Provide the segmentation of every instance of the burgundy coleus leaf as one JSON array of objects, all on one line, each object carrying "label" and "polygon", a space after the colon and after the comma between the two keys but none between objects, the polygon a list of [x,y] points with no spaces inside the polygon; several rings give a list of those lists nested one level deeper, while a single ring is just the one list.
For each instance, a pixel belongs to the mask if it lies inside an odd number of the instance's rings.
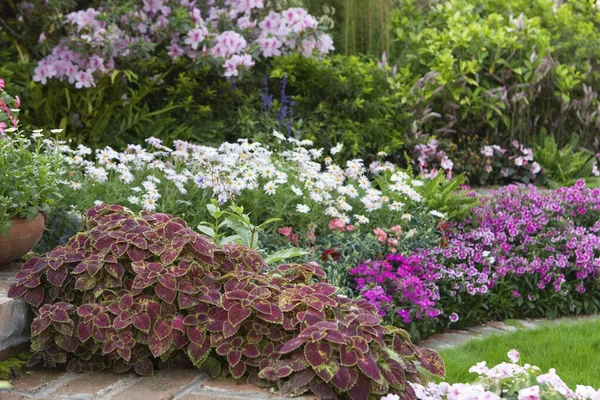
[{"label": "burgundy coleus leaf", "polygon": [[122,265],[117,263],[109,263],[105,264],[104,269],[112,276],[117,279],[121,280],[123,277],[125,271]]},{"label": "burgundy coleus leaf", "polygon": [[146,251],[142,249],[132,246],[128,246],[127,250],[127,254],[131,261],[136,262],[142,261],[147,258],[148,255]]},{"label": "burgundy coleus leaf", "polygon": [[155,242],[148,245],[148,250],[154,254],[154,255],[159,256],[164,253],[167,248],[166,244],[161,243],[157,243]]},{"label": "burgundy coleus leaf", "polygon": [[281,354],[285,354],[293,351],[300,347],[301,345],[305,343],[305,339],[304,339],[300,337],[295,337],[284,344],[279,351]]},{"label": "burgundy coleus leaf", "polygon": [[11,298],[19,298],[25,294],[29,290],[24,286],[18,286],[14,283],[9,289],[8,293],[8,297]]},{"label": "burgundy coleus leaf", "polygon": [[310,386],[311,391],[321,399],[324,400],[333,400],[337,398],[337,396],[333,389],[326,383],[315,379],[311,381]]},{"label": "burgundy coleus leaf", "polygon": [[396,386],[404,386],[406,383],[405,373],[404,369],[400,363],[393,360],[388,360],[385,362],[379,364],[381,372],[384,377],[391,385]]},{"label": "burgundy coleus leaf", "polygon": [[211,332],[215,333],[222,332],[224,328],[224,324],[227,320],[228,314],[224,309],[215,307],[209,310],[208,319],[206,323],[206,329]]},{"label": "burgundy coleus leaf", "polygon": [[242,353],[245,357],[249,358],[253,358],[257,357],[260,353],[258,347],[253,344],[246,344],[243,348]]},{"label": "burgundy coleus leaf", "polygon": [[46,330],[51,323],[51,320],[48,318],[42,318],[38,317],[36,318],[35,318],[31,325],[31,336],[35,336],[39,335]]},{"label": "burgundy coleus leaf", "polygon": [[200,367],[202,363],[210,353],[211,348],[210,341],[206,336],[203,341],[199,343],[195,343],[193,342],[189,344],[186,350],[186,354],[187,354],[190,360],[196,367]]},{"label": "burgundy coleus leaf", "polygon": [[195,294],[199,293],[200,289],[200,288],[195,285],[191,280],[185,279],[186,280],[181,280],[178,285],[178,290],[186,294]]},{"label": "burgundy coleus leaf", "polygon": [[337,373],[340,367],[339,363],[335,359],[330,359],[319,366],[314,368],[314,370],[317,374],[324,382],[330,382]]},{"label": "burgundy coleus leaf", "polygon": [[192,294],[188,294],[180,291],[178,294],[178,303],[180,308],[183,309],[187,309],[193,307],[194,307],[200,303],[200,300],[199,300],[197,295]]},{"label": "burgundy coleus leaf", "polygon": [[63,323],[57,322],[53,322],[52,324],[53,326],[60,334],[68,336],[72,336],[73,334],[74,329],[74,325],[73,321],[69,320],[69,322]]},{"label": "burgundy coleus leaf", "polygon": [[192,343],[200,344],[203,343],[206,338],[206,333],[204,329],[200,327],[193,326],[189,326],[187,329],[187,335],[189,339]]},{"label": "burgundy coleus leaf", "polygon": [[245,362],[241,361],[234,365],[230,364],[229,366],[229,370],[233,378],[238,379],[242,377],[245,373],[246,371],[246,367]]},{"label": "burgundy coleus leaf", "polygon": [[41,287],[37,287],[37,288],[27,291],[23,297],[26,302],[32,306],[38,308],[42,303],[44,299],[44,289]]},{"label": "burgundy coleus leaf", "polygon": [[251,311],[249,309],[245,308],[240,304],[235,304],[228,309],[228,318],[229,322],[233,325],[239,325],[247,318],[251,315]]},{"label": "burgundy coleus leaf", "polygon": [[142,312],[142,313],[136,315],[133,319],[133,325],[138,329],[144,332],[148,333],[150,330],[151,324],[151,320],[149,316],[146,312]]},{"label": "burgundy coleus leaf", "polygon": [[182,250],[182,248],[174,249],[176,248],[171,247],[167,247],[164,252],[160,255],[161,263],[164,265],[169,265],[173,263],[179,256]]},{"label": "burgundy coleus leaf", "polygon": [[77,336],[72,336],[60,335],[55,338],[55,340],[56,344],[61,348],[66,351],[70,353],[71,353],[75,352],[78,347],[79,343]]},{"label": "burgundy coleus leaf", "polygon": [[159,340],[163,340],[170,335],[173,327],[172,321],[170,320],[169,320],[157,319],[154,325],[153,331],[156,336],[157,336]]},{"label": "burgundy coleus leaf", "polygon": [[49,283],[50,283],[54,286],[61,286],[65,280],[68,272],[66,266],[62,266],[55,270],[50,269],[46,271],[46,275]]},{"label": "burgundy coleus leaf", "polygon": [[341,365],[348,367],[354,366],[358,361],[361,356],[362,358],[362,353],[359,353],[358,350],[350,346],[342,345],[340,348],[340,359]]},{"label": "burgundy coleus leaf", "polygon": [[382,377],[379,368],[375,359],[369,354],[364,354],[362,359],[357,360],[357,365],[359,368],[366,376],[375,381],[381,381]]},{"label": "burgundy coleus leaf", "polygon": [[265,321],[277,324],[283,324],[283,313],[280,307],[274,304],[269,306],[270,310],[267,312],[258,311],[256,314],[257,317]]},{"label": "burgundy coleus leaf", "polygon": [[[367,376],[362,373],[358,373],[358,377],[355,383],[349,391],[348,389],[348,393],[353,400],[369,400],[369,395],[371,391],[371,382]],[[410,387],[409,385],[406,386]]]},{"label": "burgundy coleus leaf", "polygon": [[234,338],[225,339],[217,346],[216,351],[218,355],[226,356],[228,361],[230,365],[236,365],[241,360],[244,343],[242,337],[232,337]]},{"label": "burgundy coleus leaf", "polygon": [[356,319],[361,326],[377,326],[381,324],[381,318],[375,315],[371,314],[360,314]]},{"label": "burgundy coleus leaf", "polygon": [[140,274],[135,277],[133,282],[132,289],[136,289],[140,291],[150,286],[156,282],[156,278],[151,278],[146,275],[148,274]]},{"label": "burgundy coleus leaf", "polygon": [[353,368],[349,368],[342,366],[340,366],[337,372],[331,380],[330,383],[335,386],[339,390],[345,392],[349,390],[355,384],[358,377],[358,372]]},{"label": "burgundy coleus leaf", "polygon": [[78,337],[81,342],[86,342],[92,335],[94,324],[91,322],[87,322],[81,321],[78,326],[77,329],[77,333]]},{"label": "burgundy coleus leaf", "polygon": [[271,366],[269,366],[260,370],[259,375],[260,378],[265,380],[274,382],[278,380],[278,376],[275,367]]},{"label": "burgundy coleus leaf", "polygon": [[86,275],[82,276],[81,276],[76,280],[75,285],[75,289],[81,291],[87,291],[93,288],[96,284],[96,279],[90,276]]},{"label": "burgundy coleus leaf", "polygon": [[163,274],[158,276],[158,282],[163,286],[168,289],[175,291],[177,288],[177,281],[175,277],[168,273],[167,274]]},{"label": "burgundy coleus leaf", "polygon": [[439,355],[439,354],[432,350],[424,348],[421,348],[421,354],[420,363],[423,368],[435,376],[442,378],[445,376],[445,367],[443,359]]},{"label": "burgundy coleus leaf", "polygon": [[290,382],[292,386],[296,389],[302,388],[303,387],[309,385],[312,380],[313,380],[315,376],[315,372],[311,369],[306,369],[301,371],[293,373],[290,378]]},{"label": "burgundy coleus leaf", "polygon": [[153,333],[148,336],[148,347],[152,353],[153,357],[159,357],[163,354],[167,352],[173,343],[173,339],[169,334],[166,338],[162,340],[154,333]]},{"label": "burgundy coleus leaf", "polygon": [[107,313],[103,313],[99,315],[94,319],[94,325],[99,328],[107,328],[111,326],[111,323],[110,318]]},{"label": "burgundy coleus leaf", "polygon": [[170,304],[173,304],[175,300],[177,293],[178,292],[174,289],[170,289],[164,286],[160,283],[157,283],[154,289],[155,289],[155,294],[160,298]]},{"label": "burgundy coleus leaf", "polygon": [[327,362],[331,357],[332,352],[331,347],[328,343],[324,342],[307,342],[304,350],[306,359],[313,368],[320,366]]}]

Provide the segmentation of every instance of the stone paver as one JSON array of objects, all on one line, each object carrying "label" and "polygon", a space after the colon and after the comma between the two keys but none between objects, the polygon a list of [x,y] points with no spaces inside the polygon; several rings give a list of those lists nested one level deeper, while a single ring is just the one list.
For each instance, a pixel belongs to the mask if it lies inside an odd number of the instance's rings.
[{"label": "stone paver", "polygon": [[[10,391],[0,391],[0,400],[164,400],[272,400],[283,400],[285,399],[264,389],[248,384],[243,380],[239,381],[225,378],[210,380],[208,376],[196,370],[186,369],[182,370],[166,369],[156,371],[152,377],[141,377],[134,374],[118,374],[110,372],[100,372],[84,374],[77,374],[56,370],[39,370],[27,373],[25,377],[15,380]],[[300,400],[317,400],[312,394],[296,398]]]},{"label": "stone paver", "polygon": [[9,268],[0,270],[0,361],[5,360],[16,355],[21,351],[28,349],[29,345],[29,328],[33,315],[28,305],[21,299],[8,299],[7,293],[10,286],[15,280],[14,276],[21,269],[21,264],[17,263],[13,263]]}]

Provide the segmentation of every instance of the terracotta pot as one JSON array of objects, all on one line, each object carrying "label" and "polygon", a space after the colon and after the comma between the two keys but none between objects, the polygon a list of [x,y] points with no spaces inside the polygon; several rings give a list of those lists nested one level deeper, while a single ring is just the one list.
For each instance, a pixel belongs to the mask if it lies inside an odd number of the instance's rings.
[{"label": "terracotta pot", "polygon": [[17,219],[11,220],[11,226],[8,237],[0,235],[0,269],[7,266],[12,262],[17,260],[29,252],[38,242],[42,236],[45,223],[43,213],[39,213],[31,222],[25,219]]}]

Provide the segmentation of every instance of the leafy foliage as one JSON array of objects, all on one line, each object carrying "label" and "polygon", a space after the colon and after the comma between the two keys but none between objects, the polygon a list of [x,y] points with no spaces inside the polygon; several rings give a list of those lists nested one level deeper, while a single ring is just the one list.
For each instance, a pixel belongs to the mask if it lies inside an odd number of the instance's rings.
[{"label": "leafy foliage", "polygon": [[58,188],[58,181],[62,166],[62,158],[60,153],[54,145],[50,144],[50,149],[38,138],[33,141],[27,138],[21,133],[13,133],[8,136],[0,137],[0,171],[4,171],[0,175],[0,235],[8,235],[11,225],[11,219],[24,218],[31,220],[36,217],[39,212],[47,213],[51,211],[52,205],[61,197]]},{"label": "leafy foliage", "polygon": [[555,138],[549,135],[543,135],[539,140],[538,146],[534,149],[536,158],[545,170],[546,184],[552,188],[556,188],[566,186],[572,186],[579,179],[585,179],[588,186],[596,186],[600,185],[600,178],[592,177],[592,171],[596,156],[592,153],[584,149],[578,149],[579,135],[573,135],[569,143],[562,148],[559,148]]},{"label": "leafy foliage", "polygon": [[463,174],[459,175],[448,181],[443,174],[438,174],[435,178],[431,179],[423,180],[424,185],[418,189],[420,193],[423,197],[428,208],[432,210],[437,210],[443,213],[448,220],[457,221],[464,219],[471,209],[478,204],[478,200],[476,196],[463,188],[463,185],[467,182]]},{"label": "leafy foliage", "polygon": [[88,210],[84,224],[85,230],[43,257],[30,259],[17,275],[17,282],[9,289],[9,297],[22,297],[33,306],[36,316],[32,324],[32,348],[48,367],[66,363],[69,371],[90,371],[111,368],[119,373],[132,369],[143,376],[152,374],[156,360],[173,360],[185,354],[190,363],[218,375],[221,371],[220,361],[226,361],[229,373],[236,378],[247,376],[250,383],[277,387],[283,396],[295,396],[309,390],[322,398],[346,397],[364,399],[394,391],[406,398],[415,398],[409,382],[424,382],[423,368],[433,375],[444,376],[443,362],[436,353],[413,345],[405,330],[383,326],[375,308],[364,300],[353,300],[335,295],[335,288],[323,282],[325,274],[316,264],[282,265],[270,273],[263,273],[267,266],[255,250],[236,244],[217,245],[188,228],[182,220],[168,215],[144,211],[138,216],[120,206],[101,205]]}]

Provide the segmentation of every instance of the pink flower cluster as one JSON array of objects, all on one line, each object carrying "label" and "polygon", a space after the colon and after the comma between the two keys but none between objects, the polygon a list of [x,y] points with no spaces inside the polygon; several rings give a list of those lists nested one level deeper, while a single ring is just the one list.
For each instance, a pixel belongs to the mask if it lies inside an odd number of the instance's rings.
[{"label": "pink flower cluster", "polygon": [[379,242],[387,244],[388,248],[391,253],[396,253],[399,240],[403,232],[401,226],[395,224],[390,230],[389,234],[381,228],[376,228],[373,232]]},{"label": "pink flower cluster", "polygon": [[[486,318],[544,317],[577,313],[595,313],[600,311],[600,292],[597,285],[600,269],[600,189],[586,189],[584,181],[578,181],[575,186],[552,191],[538,190],[533,186],[509,185],[494,192],[473,209],[472,217],[460,222],[448,223],[439,246],[414,250],[410,255],[388,254],[385,261],[366,261],[349,271],[359,292],[379,308],[386,317],[394,307],[404,324],[419,318],[417,329],[427,332],[446,328],[448,323],[459,322],[468,325]],[[377,229],[375,233],[380,240],[385,240],[384,231]]]},{"label": "pink flower cluster", "polygon": [[504,179],[520,180],[526,182],[533,181],[542,171],[540,164],[534,161],[533,150],[514,140],[509,148],[505,149],[497,145],[485,146],[481,149],[481,154],[483,155],[485,164],[484,168],[485,172],[481,177],[481,181],[496,181]]},{"label": "pink flower cluster", "polygon": [[14,99],[4,91],[5,84],[4,80],[0,78],[0,134],[4,135],[8,126],[17,128],[18,122],[18,112],[21,105],[21,101],[17,95]]},{"label": "pink flower cluster", "polygon": [[443,150],[438,149],[439,144],[436,139],[431,139],[425,144],[420,144],[415,147],[415,151],[417,152],[417,161],[420,174],[429,179],[435,178],[441,170],[445,172],[446,178],[451,180],[454,164]]},{"label": "pink flower cluster", "polygon": [[[264,0],[228,0],[199,5],[189,0],[138,0],[139,4],[123,14],[109,15],[112,11],[103,8],[82,10],[67,15],[64,24],[69,36],[62,38],[50,54],[41,60],[35,70],[33,80],[45,84],[51,79],[67,81],[79,88],[88,88],[94,86],[97,75],[116,68],[121,62],[139,59],[164,47],[174,62],[184,57],[197,61],[215,60],[221,65],[225,77],[237,77],[240,71],[250,69],[259,57],[273,57],[296,52],[308,57],[328,54],[333,48],[332,37],[320,31],[318,21],[303,8],[291,8],[281,12],[265,9]],[[220,31],[223,20],[227,21],[228,30]],[[187,15],[187,22],[182,25],[179,19],[181,15]],[[44,32],[39,39],[45,42],[48,38]]]}]

